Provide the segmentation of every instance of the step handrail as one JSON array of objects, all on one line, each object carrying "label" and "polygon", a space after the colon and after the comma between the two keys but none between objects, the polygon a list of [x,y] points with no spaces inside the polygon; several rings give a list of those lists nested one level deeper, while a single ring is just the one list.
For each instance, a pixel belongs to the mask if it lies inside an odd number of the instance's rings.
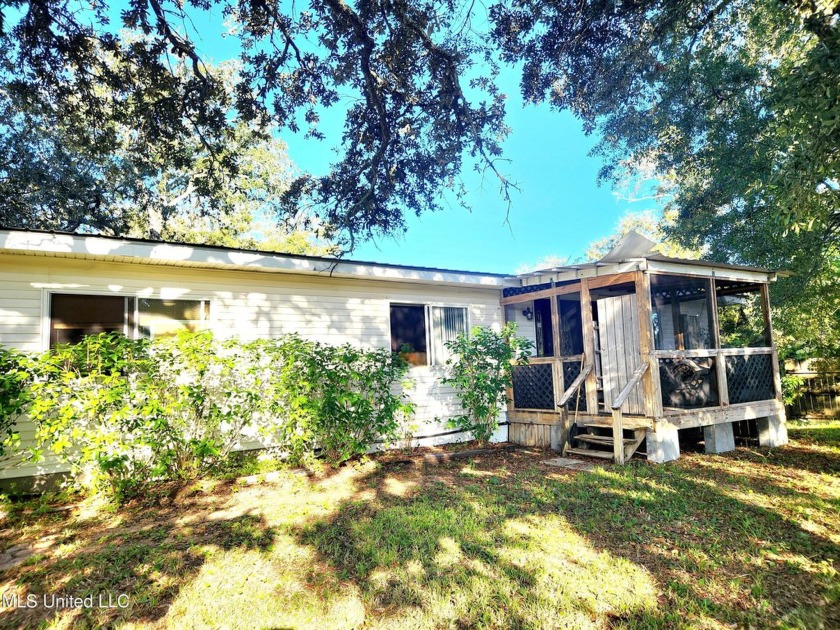
[{"label": "step handrail", "polygon": [[615,463],[621,465],[625,463],[626,456],[623,443],[623,413],[621,409],[622,406],[634,388],[641,382],[644,375],[649,367],[649,363],[643,360],[641,364],[637,367],[629,381],[614,400],[611,405],[613,424],[613,437],[614,459]]},{"label": "step handrail", "polygon": [[592,365],[586,365],[572,383],[566,390],[559,401],[556,407],[564,407],[575,393],[581,386],[592,370]]},{"label": "step handrail", "polygon": [[647,361],[643,361],[635,370],[631,378],[625,386],[612,402],[611,407],[614,410],[620,409],[634,388],[641,382],[642,378],[649,367],[649,363]]}]

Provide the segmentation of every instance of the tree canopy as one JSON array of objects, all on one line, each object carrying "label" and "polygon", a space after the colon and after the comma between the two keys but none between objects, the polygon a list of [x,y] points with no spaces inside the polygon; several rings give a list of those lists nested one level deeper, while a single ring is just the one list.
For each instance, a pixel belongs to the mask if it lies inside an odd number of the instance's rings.
[{"label": "tree canopy", "polygon": [[651,0],[590,2],[525,0],[493,6],[493,32],[507,61],[523,60],[522,93],[527,100],[574,112],[600,139],[594,153],[604,158],[601,180],[613,184],[646,175],[654,177],[669,220],[657,227],[668,240],[705,253],[703,257],[793,271],[796,276],[782,279],[773,289],[782,341],[788,353],[805,355],[840,354],[840,56],[840,4],[834,0]]},{"label": "tree canopy", "polygon": [[[459,176],[467,164],[496,173],[504,196],[512,185],[497,168],[507,127],[504,98],[495,81],[501,63],[522,68],[521,91],[525,100],[573,112],[599,140],[595,152],[605,160],[600,179],[609,183],[644,173],[654,174],[667,211],[676,215],[667,236],[714,258],[793,269],[800,276],[800,293],[837,273],[840,211],[840,3],[835,0],[500,0],[485,5],[461,0],[318,0],[289,4],[265,0],[130,0],[120,4],[97,0],[83,7],[68,0],[0,0],[1,95],[15,107],[8,120],[38,120],[61,137],[60,143],[14,145],[21,137],[5,138],[19,154],[47,155],[56,166],[38,174],[49,190],[74,155],[115,155],[139,169],[168,167],[202,174],[192,179],[196,195],[216,202],[242,167],[245,150],[236,143],[242,128],[265,138],[290,130],[321,137],[318,121],[325,108],[340,108],[345,114],[341,144],[327,174],[298,173],[290,179],[277,204],[287,216],[312,216],[347,248],[360,238],[403,230],[406,214],[438,210],[446,194],[464,195]],[[220,10],[241,52],[232,86],[211,70],[196,45],[193,15]],[[68,190],[80,191],[61,213],[82,216],[84,224],[107,222],[100,210],[109,191],[89,187],[93,166],[67,179]],[[57,209],[23,203],[16,212],[47,216]],[[827,320],[840,324],[836,307]]]},{"label": "tree canopy", "polygon": [[[246,123],[237,122],[218,149],[236,157],[236,167],[221,175],[211,165],[215,157],[201,143],[200,137],[185,135],[172,141],[164,148],[137,144],[137,131],[126,122],[103,120],[100,125],[101,137],[88,135],[84,120],[77,117],[67,118],[44,104],[29,105],[0,90],[0,225],[39,229],[96,231],[100,233],[311,254],[336,253],[336,247],[323,238],[325,229],[311,214],[286,212],[281,199],[295,173],[282,141]],[[236,74],[234,65],[206,66],[204,71],[219,79],[229,92],[235,86]],[[191,71],[180,64],[175,74],[186,75]]]},{"label": "tree canopy", "polygon": [[[314,207],[325,225],[350,244],[358,237],[401,230],[406,210],[418,213],[438,209],[443,191],[456,190],[464,156],[472,155],[483,168],[493,169],[504,133],[504,99],[492,82],[496,72],[491,45],[472,29],[473,8],[454,0],[442,2],[377,1],[349,4],[341,0],[317,0],[287,6],[268,0],[228,1],[191,0],[185,3],[162,0],[129,0],[116,17],[116,4],[95,0],[86,8],[66,0],[0,1],[0,46],[8,51],[3,70],[3,91],[24,111],[42,111],[85,133],[74,139],[98,151],[120,142],[110,125],[115,123],[132,129],[129,149],[141,161],[151,147],[156,159],[186,167],[193,163],[188,149],[198,142],[204,161],[201,194],[213,198],[240,166],[240,154],[228,150],[240,124],[259,130],[305,128],[311,137],[321,135],[317,125],[322,108],[343,107],[347,110],[340,154],[326,175],[298,174],[284,192],[282,202],[290,215]],[[239,77],[232,91],[208,69],[189,28],[192,14],[220,8],[241,49]],[[176,71],[182,62],[190,71]]]}]

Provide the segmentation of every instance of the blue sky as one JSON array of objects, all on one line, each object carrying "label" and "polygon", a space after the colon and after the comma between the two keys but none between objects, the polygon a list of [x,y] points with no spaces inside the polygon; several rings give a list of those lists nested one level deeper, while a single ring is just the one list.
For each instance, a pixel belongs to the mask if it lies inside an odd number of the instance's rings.
[{"label": "blue sky", "polygon": [[[457,205],[438,213],[407,217],[408,230],[403,236],[364,243],[353,254],[354,258],[417,265],[510,273],[523,264],[532,264],[550,255],[573,258],[582,256],[589,243],[613,232],[620,218],[630,211],[636,212],[658,207],[651,201],[627,201],[614,194],[609,186],[598,186],[596,180],[601,161],[588,155],[597,138],[583,134],[580,122],[569,113],[552,111],[546,106],[524,106],[520,97],[515,72],[505,72],[502,88],[508,95],[508,123],[513,129],[505,144],[504,158],[511,160],[500,168],[521,190],[514,191],[509,213],[493,174],[482,178],[470,168],[462,174],[468,190],[469,212]],[[290,155],[295,164],[318,169],[316,161],[329,161],[329,143],[321,147],[286,137]]]},{"label": "blue sky", "polygon": [[[602,162],[587,155],[598,139],[584,135],[579,121],[569,114],[550,111],[548,106],[523,105],[518,88],[518,75],[514,69],[506,69],[500,78],[500,87],[508,96],[508,123],[513,130],[505,144],[505,158],[510,160],[502,169],[521,189],[514,194],[506,224],[507,206],[500,194],[494,176],[483,179],[467,164],[463,176],[468,192],[467,202],[471,211],[454,204],[447,210],[418,217],[407,211],[407,233],[396,238],[384,238],[358,245],[351,258],[403,264],[507,273],[552,255],[574,258],[582,256],[589,243],[613,232],[620,218],[628,212],[659,208],[652,200],[632,202],[619,197],[607,186],[597,187],[596,178]],[[297,167],[318,174],[326,172],[334,156],[343,122],[342,111],[325,111],[319,128],[328,136],[324,141],[302,139],[302,134],[280,133],[287,144],[290,157]],[[210,13],[193,14],[200,52],[217,62],[237,56],[236,38],[221,37],[219,10],[213,8]]]},{"label": "blue sky", "polygon": [[[585,136],[578,121],[568,113],[551,112],[546,106],[522,106],[515,80],[504,88],[510,94],[509,123],[513,130],[505,145],[505,155],[510,161],[504,168],[507,175],[519,185],[520,191],[514,193],[508,216],[509,225],[505,224],[507,206],[498,191],[498,184],[488,176],[483,184],[473,172],[465,173],[471,212],[458,207],[439,213],[408,218],[408,232],[400,238],[367,243],[357,249],[355,257],[402,263],[503,272],[510,272],[524,264],[532,264],[550,255],[574,258],[582,255],[590,242],[612,233],[621,217],[629,211],[640,211],[653,207],[651,202],[631,202],[619,200],[609,187],[597,187],[596,180],[601,161],[587,156],[596,139]],[[296,146],[289,146],[294,161]]]},{"label": "blue sky", "polygon": [[[552,255],[574,258],[582,256],[589,243],[611,233],[621,217],[630,211],[637,212],[657,207],[653,201],[628,201],[613,193],[609,186],[598,187],[596,180],[601,161],[588,155],[598,138],[584,135],[580,122],[569,113],[551,111],[547,105],[524,105],[519,95],[517,73],[511,69],[502,74],[500,86],[508,96],[508,124],[513,129],[505,143],[504,162],[500,167],[504,174],[520,187],[514,192],[510,209],[500,193],[498,182],[491,173],[482,178],[466,161],[463,176],[468,192],[467,210],[454,203],[446,211],[418,216],[407,212],[407,233],[394,238],[382,238],[359,245],[351,258],[404,264],[508,273]],[[327,171],[343,122],[341,112],[325,112],[320,128],[327,134],[327,141],[303,140],[302,135],[280,134],[288,146],[291,159],[298,167],[319,174]]]}]

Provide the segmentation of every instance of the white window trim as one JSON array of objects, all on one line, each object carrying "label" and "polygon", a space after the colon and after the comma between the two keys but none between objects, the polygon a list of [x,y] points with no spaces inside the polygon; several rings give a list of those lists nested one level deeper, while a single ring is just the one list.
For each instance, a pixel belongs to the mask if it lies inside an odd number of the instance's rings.
[{"label": "white window trim", "polygon": [[471,328],[471,305],[465,304],[457,304],[442,302],[432,302],[388,301],[387,321],[388,335],[388,348],[391,349],[392,334],[390,312],[392,306],[407,306],[422,307],[424,311],[425,331],[426,335],[427,361],[425,365],[416,366],[412,365],[409,369],[423,369],[440,368],[444,366],[434,364],[434,357],[432,357],[432,351],[433,347],[431,335],[432,322],[431,319],[431,307],[457,308],[465,310],[465,328],[468,335]]},{"label": "white window trim", "polygon": [[[215,327],[217,311],[216,298],[207,294],[191,294],[175,298],[163,297],[157,292],[150,295],[139,295],[135,293],[97,289],[75,288],[42,288],[41,303],[41,350],[45,351],[50,349],[51,317],[51,297],[55,294],[63,295],[100,296],[120,297],[134,299],[134,328],[131,332],[131,337],[136,338],[138,324],[137,319],[137,299],[176,300],[203,300],[209,303],[208,325],[207,329],[215,333]],[[124,334],[128,336],[128,318],[123,324]]]}]

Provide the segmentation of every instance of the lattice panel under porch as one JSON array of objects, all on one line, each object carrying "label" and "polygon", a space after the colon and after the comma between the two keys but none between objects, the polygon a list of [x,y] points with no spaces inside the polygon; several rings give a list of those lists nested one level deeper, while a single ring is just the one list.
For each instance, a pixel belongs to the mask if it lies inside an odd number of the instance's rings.
[{"label": "lattice panel under porch", "polygon": [[554,399],[552,365],[548,363],[514,367],[513,378],[513,389],[514,407],[518,409],[531,409],[554,410],[555,406]]},{"label": "lattice panel under porch", "polygon": [[770,400],[774,398],[772,355],[768,354],[757,354],[759,355],[736,356],[726,356],[726,371],[730,404]]}]

